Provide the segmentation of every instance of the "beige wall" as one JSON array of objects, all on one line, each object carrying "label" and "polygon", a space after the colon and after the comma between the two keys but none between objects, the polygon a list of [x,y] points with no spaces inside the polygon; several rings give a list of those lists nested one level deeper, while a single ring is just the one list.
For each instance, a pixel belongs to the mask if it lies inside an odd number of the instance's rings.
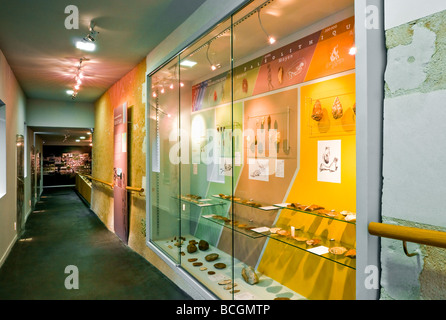
[{"label": "beige wall", "polygon": [[6,59],[0,50],[0,98],[6,106],[6,194],[0,200],[0,267],[5,259],[16,239],[17,233],[13,226],[16,221],[16,149],[16,134],[24,134],[25,97]]},{"label": "beige wall", "polygon": [[[129,185],[133,187],[145,187],[146,166],[145,139],[146,135],[145,116],[145,84],[146,63],[145,58],[131,71],[111,87],[95,104],[95,122],[93,138],[93,168],[92,173],[93,177],[108,182],[112,182],[113,174],[113,109],[127,101],[128,108],[128,117],[130,124],[128,128],[129,141],[128,154],[129,158],[128,165]],[[129,224],[130,228],[128,245],[174,281],[185,290],[192,294],[193,292],[186,282],[181,278],[160,258],[146,245],[145,229],[146,207],[145,193],[141,194],[132,192],[129,196]],[[93,181],[91,208],[106,226],[110,230],[114,232],[113,219],[113,193],[111,187]]]}]

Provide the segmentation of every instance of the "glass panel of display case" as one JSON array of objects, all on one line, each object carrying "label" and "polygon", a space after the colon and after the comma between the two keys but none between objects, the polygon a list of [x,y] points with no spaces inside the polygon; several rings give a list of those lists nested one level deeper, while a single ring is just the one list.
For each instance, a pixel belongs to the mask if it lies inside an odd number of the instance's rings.
[{"label": "glass panel of display case", "polygon": [[180,112],[180,127],[182,144],[181,181],[181,235],[185,242],[182,248],[181,266],[217,296],[221,299],[232,299],[237,289],[233,281],[233,269],[232,240],[233,224],[231,202],[214,196],[221,194],[232,196],[233,161],[232,126],[233,111],[232,102],[231,69],[231,21],[222,22],[208,34],[185,50],[180,56],[180,80],[183,85],[180,90],[181,99]]},{"label": "glass panel of display case", "polygon": [[178,130],[179,126],[179,64],[178,59],[174,59],[151,77],[149,95],[150,93],[148,116],[150,137],[149,148],[150,186],[149,190],[150,218],[149,228],[150,240],[154,244],[176,262],[180,263],[180,225],[179,221],[181,209],[180,192],[180,168],[178,160],[179,140]]},{"label": "glass panel of display case", "polygon": [[314,0],[305,4],[301,1],[277,1],[254,0],[181,52],[179,56],[153,75],[150,102],[150,162],[151,166],[150,195],[150,239],[185,270],[219,299],[353,299],[355,295],[356,243],[355,106],[355,57],[349,53],[354,45],[354,0],[348,0]]},{"label": "glass panel of display case", "polygon": [[[340,144],[346,161],[354,160],[355,154],[339,135],[354,134],[351,118],[340,120],[340,112],[332,114],[332,106],[326,106],[338,96],[346,106],[351,103],[354,91],[349,78],[328,84],[325,77],[337,77],[354,70],[354,57],[348,55],[348,51],[354,44],[353,1],[342,1],[328,4],[322,1],[315,1],[305,5],[299,1],[263,1],[252,2],[233,15],[233,79],[234,115],[239,104],[242,111],[237,121],[242,127],[240,156],[242,167],[234,185],[233,203],[235,220],[246,221],[257,230],[261,230],[263,237],[254,237],[242,232],[234,232],[234,261],[238,261],[234,273],[235,278],[247,270],[259,281],[249,287],[253,299],[293,299],[308,298],[305,286],[314,287],[316,282],[326,276],[323,271],[311,273],[313,279],[298,271],[302,266],[309,269],[320,268],[324,270],[341,267],[340,275],[330,274],[338,280],[350,282],[355,269],[355,235],[354,196],[354,185],[344,179],[342,187],[332,170],[336,170],[337,162],[323,166],[319,158],[318,148],[330,147],[329,162],[336,156],[340,160]],[[312,107],[318,98],[326,109],[324,121],[318,122],[311,118],[312,112],[308,113],[306,101],[313,101]],[[332,181],[318,181],[319,175],[314,175],[323,167],[322,175],[327,174]],[[327,182],[331,183],[330,192],[319,192]],[[339,207],[331,207],[337,194]],[[330,133],[322,132],[328,120]],[[305,87],[309,81],[322,84]],[[313,130],[307,135],[307,127]],[[350,196],[343,192],[349,190]],[[220,195],[223,200],[228,197]]]}]

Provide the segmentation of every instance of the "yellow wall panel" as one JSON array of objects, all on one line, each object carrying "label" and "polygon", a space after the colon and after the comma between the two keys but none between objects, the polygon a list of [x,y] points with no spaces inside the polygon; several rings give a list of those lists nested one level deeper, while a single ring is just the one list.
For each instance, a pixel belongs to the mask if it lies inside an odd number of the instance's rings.
[{"label": "yellow wall panel", "polygon": [[[352,109],[355,102],[355,73],[344,76],[300,87],[300,168],[292,185],[286,202],[295,202],[308,205],[317,204],[322,206],[329,210],[356,212],[356,150],[355,115]],[[355,299],[355,270],[337,263],[270,238],[258,267],[259,271],[273,278],[299,293],[310,299]],[[283,209],[275,225],[289,230],[291,226],[304,232],[311,233],[317,238],[325,239],[323,245],[328,247],[344,245],[350,248],[355,248],[356,225],[317,216]],[[324,182],[318,181],[318,140],[341,140],[341,183]],[[323,123],[326,127],[320,128],[318,123],[310,118],[314,104],[319,98],[322,103],[324,114]],[[340,99],[343,109],[343,117],[339,119],[334,119],[331,112],[332,104],[336,97]]]}]

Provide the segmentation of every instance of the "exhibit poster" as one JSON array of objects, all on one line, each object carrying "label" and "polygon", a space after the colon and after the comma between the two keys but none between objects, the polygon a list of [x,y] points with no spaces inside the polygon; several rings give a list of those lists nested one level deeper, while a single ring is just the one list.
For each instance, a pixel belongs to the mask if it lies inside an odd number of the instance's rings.
[{"label": "exhibit poster", "polygon": [[128,177],[127,172],[127,102],[114,109],[114,153],[113,186],[114,208],[114,228],[116,233],[123,242],[127,244],[128,238],[128,217],[127,194],[126,186]]},{"label": "exhibit poster", "polygon": [[250,158],[249,160],[248,158],[249,172],[249,179],[261,181],[265,181],[265,182],[269,181],[269,159],[254,159]]},{"label": "exhibit poster", "polygon": [[341,183],[341,140],[329,140],[327,141],[318,141],[318,164],[317,168],[318,168],[317,180],[322,182]]}]

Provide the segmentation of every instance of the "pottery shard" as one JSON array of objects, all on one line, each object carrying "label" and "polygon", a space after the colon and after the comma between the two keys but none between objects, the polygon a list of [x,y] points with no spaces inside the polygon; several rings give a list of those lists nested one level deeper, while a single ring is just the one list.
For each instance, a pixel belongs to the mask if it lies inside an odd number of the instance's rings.
[{"label": "pottery shard", "polygon": [[209,262],[214,261],[217,259],[218,259],[219,255],[215,253],[212,253],[208,255],[205,258],[205,260]]},{"label": "pottery shard", "polygon": [[347,251],[344,255],[347,257],[349,257],[353,259],[356,258],[356,251],[355,249],[351,249]]},{"label": "pottery shard", "polygon": [[198,244],[198,248],[202,251],[205,251],[209,249],[209,244],[208,242],[204,240],[200,240]]},{"label": "pottery shard", "polygon": [[329,252],[335,255],[341,255],[343,254],[348,250],[344,247],[333,247],[329,249]]},{"label": "pottery shard", "polygon": [[332,107],[332,112],[334,119],[338,119],[342,117],[343,115],[343,111],[342,106],[338,97],[336,97]]},{"label": "pottery shard", "polygon": [[193,253],[197,251],[197,246],[196,248],[195,244],[189,244],[187,247],[187,252],[189,253]]},{"label": "pottery shard", "polygon": [[253,285],[259,282],[259,279],[253,268],[251,266],[247,266],[242,269],[242,276],[245,281],[249,284]]},{"label": "pottery shard", "polygon": [[313,120],[318,121],[320,121],[322,119],[323,113],[321,104],[319,100],[317,100],[313,108],[313,111],[311,116]]}]

